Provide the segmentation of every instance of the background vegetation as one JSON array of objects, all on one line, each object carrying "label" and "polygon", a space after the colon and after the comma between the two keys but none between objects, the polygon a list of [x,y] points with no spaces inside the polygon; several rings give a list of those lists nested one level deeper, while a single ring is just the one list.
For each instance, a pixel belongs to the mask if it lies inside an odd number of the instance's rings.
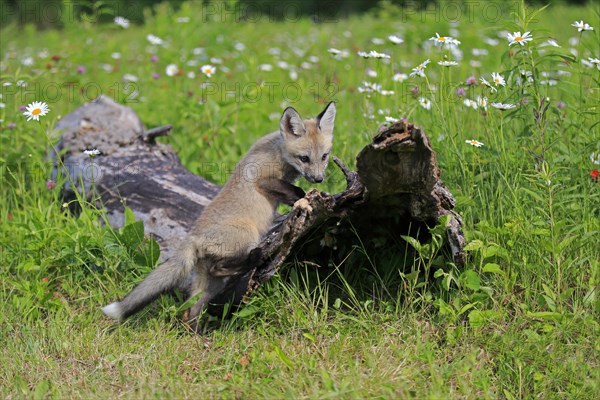
[{"label": "background vegetation", "polygon": [[[600,388],[599,291],[600,267],[600,196],[597,183],[599,144],[599,6],[576,7],[552,6],[541,11],[515,3],[483,3],[471,9],[437,5],[421,10],[384,3],[367,14],[319,23],[303,17],[243,19],[190,2],[174,8],[164,3],[144,12],[144,25],[99,24],[93,19],[66,19],[60,30],[37,31],[34,25],[7,24],[1,30],[0,167],[0,298],[4,307],[0,317],[0,396],[8,398],[204,397],[473,398],[593,398]],[[177,319],[179,302],[166,297],[118,327],[102,316],[99,307],[122,296],[154,266],[139,254],[142,242],[131,239],[140,227],[130,220],[127,228],[116,232],[100,223],[103,212],[86,203],[80,216],[69,215],[58,190],[63,181],[48,181],[50,167],[44,158],[60,134],[50,129],[59,118],[102,93],[133,108],[148,127],[174,123],[173,136],[162,139],[176,148],[187,168],[219,183],[257,138],[276,129],[282,109],[291,104],[305,116],[317,114],[331,98],[338,102],[334,153],[349,164],[383,122],[405,117],[423,127],[431,138],[446,184],[456,196],[468,241],[468,264],[460,269],[438,256],[440,238],[408,255],[398,251],[398,243],[381,243],[381,254],[367,254],[357,245],[343,262],[318,269],[297,259],[228,321],[207,320],[205,336],[190,334]],[[25,106],[34,101],[46,101],[51,111],[38,122],[25,120]],[[322,189],[335,193],[344,187],[342,175],[332,167]],[[532,42],[509,45],[507,33],[531,31]],[[435,47],[435,32],[461,40],[457,47]],[[361,58],[356,52],[374,50],[391,58]],[[583,20],[595,29],[579,32],[571,23]],[[431,60],[420,77],[408,75],[427,59]],[[217,71],[208,78],[200,67],[211,64]],[[491,105],[495,101],[516,106],[504,111]],[[112,20],[120,11],[107,7],[102,12]],[[506,85],[493,82],[492,72],[500,73]],[[457,66],[442,67],[438,61],[457,61]],[[484,144],[479,148],[465,142],[471,140]],[[395,45],[390,34],[404,39]]]}]

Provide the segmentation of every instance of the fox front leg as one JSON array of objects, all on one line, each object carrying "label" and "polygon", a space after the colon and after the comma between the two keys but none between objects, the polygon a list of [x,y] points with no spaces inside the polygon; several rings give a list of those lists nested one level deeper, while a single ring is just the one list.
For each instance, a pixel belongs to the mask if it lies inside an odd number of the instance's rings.
[{"label": "fox front leg", "polygon": [[304,190],[286,181],[279,179],[268,179],[259,183],[259,189],[270,197],[275,198],[279,202],[292,206],[300,199],[305,196]]}]

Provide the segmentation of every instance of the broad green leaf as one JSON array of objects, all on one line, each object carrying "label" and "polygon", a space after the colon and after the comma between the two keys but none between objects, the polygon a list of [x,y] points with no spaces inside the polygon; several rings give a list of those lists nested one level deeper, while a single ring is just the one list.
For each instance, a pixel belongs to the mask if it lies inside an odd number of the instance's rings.
[{"label": "broad green leaf", "polygon": [[559,322],[563,319],[563,315],[561,313],[557,312],[550,312],[545,311],[541,312],[527,312],[527,314],[526,315],[533,318],[537,318],[545,320],[550,320]]},{"label": "broad green leaf", "polygon": [[492,273],[504,275],[504,272],[498,264],[494,263],[488,263],[483,266],[482,271],[484,273]]},{"label": "broad green leaf", "polygon": [[471,251],[478,250],[484,246],[484,243],[480,240],[476,239],[467,244],[464,248],[465,251]]},{"label": "broad green leaf", "polygon": [[463,285],[470,289],[475,291],[479,289],[481,285],[480,284],[480,278],[478,274],[474,271],[472,270],[467,270],[460,274],[459,280]]}]

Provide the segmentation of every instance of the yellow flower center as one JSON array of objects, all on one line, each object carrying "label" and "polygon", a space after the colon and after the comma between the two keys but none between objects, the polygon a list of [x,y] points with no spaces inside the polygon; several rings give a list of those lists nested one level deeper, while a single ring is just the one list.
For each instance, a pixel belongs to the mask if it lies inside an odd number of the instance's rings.
[{"label": "yellow flower center", "polygon": [[523,39],[523,37],[521,36],[516,36],[514,40],[518,42],[522,41]]},{"label": "yellow flower center", "polygon": [[440,37],[439,36],[438,41],[442,41],[442,42],[446,41],[446,37]]},{"label": "yellow flower center", "polygon": [[41,114],[42,110],[39,108],[37,108],[31,111],[32,116],[33,115],[37,115]]}]

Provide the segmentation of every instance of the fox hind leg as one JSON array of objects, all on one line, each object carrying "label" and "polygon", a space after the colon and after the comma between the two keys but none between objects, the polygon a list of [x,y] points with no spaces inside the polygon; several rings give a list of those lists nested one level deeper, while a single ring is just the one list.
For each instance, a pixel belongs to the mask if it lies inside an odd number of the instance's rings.
[{"label": "fox hind leg", "polygon": [[190,298],[200,293],[200,298],[188,311],[184,317],[184,319],[194,331],[198,331],[198,324],[204,310],[209,305],[210,301],[227,288],[230,278],[231,277],[215,277],[205,272],[204,276],[197,276],[190,289]]}]

